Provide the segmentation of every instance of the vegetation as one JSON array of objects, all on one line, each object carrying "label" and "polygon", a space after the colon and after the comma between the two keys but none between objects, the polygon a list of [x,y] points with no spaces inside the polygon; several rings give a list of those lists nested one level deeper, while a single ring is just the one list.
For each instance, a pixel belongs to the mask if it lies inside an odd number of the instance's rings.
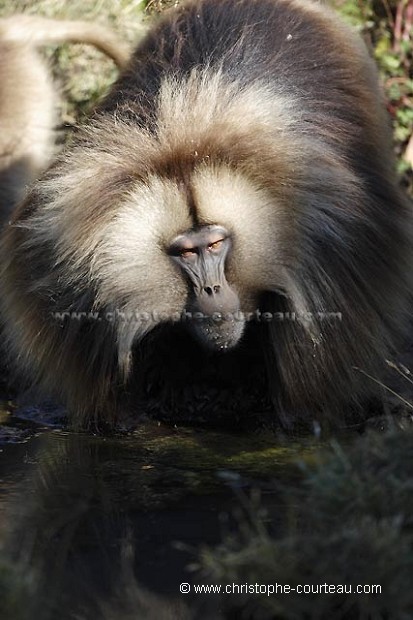
[{"label": "vegetation", "polygon": [[361,31],[367,43],[372,49],[381,72],[388,109],[393,123],[396,152],[398,156],[399,168],[404,184],[408,189],[409,193],[413,196],[413,177],[412,173],[413,159],[413,9],[413,0],[335,0],[335,5],[344,16]]},{"label": "vegetation", "polygon": [[[240,524],[237,533],[228,536],[217,549],[204,549],[201,555],[201,568],[213,583],[228,584],[278,584],[291,586],[291,594],[249,594],[228,596],[225,604],[230,617],[287,620],[368,620],[406,620],[413,617],[413,592],[410,585],[413,565],[413,432],[394,431],[383,435],[375,433],[362,438],[347,450],[334,443],[329,457],[320,459],[318,466],[306,470],[305,482],[297,488],[286,487],[280,505],[290,507],[287,529],[277,533],[272,527],[279,515],[264,514],[254,507]],[[325,594],[321,587],[326,583],[336,588],[337,592]],[[303,594],[296,591],[297,584],[312,589],[312,593]],[[367,586],[366,591],[361,595],[355,591],[358,585]],[[346,586],[347,592],[340,593],[341,586]],[[380,586],[380,592],[374,592],[374,586]]]}]

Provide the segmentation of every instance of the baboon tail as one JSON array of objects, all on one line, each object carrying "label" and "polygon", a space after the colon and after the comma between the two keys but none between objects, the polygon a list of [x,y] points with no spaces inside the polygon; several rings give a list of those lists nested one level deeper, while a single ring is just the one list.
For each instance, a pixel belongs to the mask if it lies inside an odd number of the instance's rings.
[{"label": "baboon tail", "polygon": [[56,20],[32,15],[16,15],[0,19],[0,39],[4,42],[36,46],[55,44],[59,44],[67,42],[88,44],[94,46],[112,59],[120,69],[127,64],[130,54],[130,47],[122,41],[107,27],[87,21]]}]

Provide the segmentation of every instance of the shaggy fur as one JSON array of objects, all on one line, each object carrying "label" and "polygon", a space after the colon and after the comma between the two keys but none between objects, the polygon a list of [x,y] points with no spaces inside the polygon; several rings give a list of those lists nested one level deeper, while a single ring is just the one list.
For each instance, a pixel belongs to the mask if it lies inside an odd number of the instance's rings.
[{"label": "shaggy fur", "polygon": [[109,29],[88,22],[68,21],[61,21],[26,15],[17,15],[0,20],[0,207],[1,220],[6,219],[15,205],[22,199],[26,186],[36,178],[50,163],[54,147],[54,129],[56,122],[57,101],[48,68],[36,52],[38,46],[62,43],[67,41],[92,44],[114,59],[119,67],[124,67],[130,55],[125,45],[119,41]]},{"label": "shaggy fur", "polygon": [[[156,392],[169,412],[177,413],[186,407],[185,388],[214,389],[205,409],[213,411],[221,389],[261,388],[284,421],[308,413],[313,418],[358,404],[376,389],[355,368],[375,375],[403,328],[411,265],[411,209],[396,185],[390,132],[374,65],[360,39],[325,7],[292,0],[193,0],[167,13],[136,50],[130,64],[96,114],[33,189],[2,237],[1,305],[10,355],[21,374],[66,402],[79,423],[102,419],[113,423],[123,406],[140,407]],[[239,348],[227,353],[205,353],[177,320],[187,308],[189,285],[166,251],[175,236],[204,224],[220,224],[232,233],[233,247],[226,269],[228,280],[239,294],[242,312],[267,311],[279,320],[246,321],[245,337]],[[326,320],[320,313],[342,314]]]}]

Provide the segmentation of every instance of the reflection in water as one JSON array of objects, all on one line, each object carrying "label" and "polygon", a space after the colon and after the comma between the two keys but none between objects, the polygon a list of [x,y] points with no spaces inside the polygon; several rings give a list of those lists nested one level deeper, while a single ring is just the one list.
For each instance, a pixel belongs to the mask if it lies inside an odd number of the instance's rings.
[{"label": "reflection in water", "polygon": [[[221,531],[220,515],[232,511],[237,502],[227,480],[247,488],[256,476],[265,481],[271,479],[276,471],[283,472],[298,448],[274,448],[274,438],[259,440],[192,431],[172,431],[149,425],[130,437],[99,437],[50,431],[23,444],[10,446],[0,455],[2,474],[1,519],[4,579],[0,587],[7,587],[2,618],[13,620],[38,620],[103,618],[121,620],[128,618],[219,618],[219,600],[213,596],[203,600],[179,595],[179,583],[201,580],[186,569],[200,545],[218,543]],[[275,493],[270,492],[266,501],[276,501]]]}]

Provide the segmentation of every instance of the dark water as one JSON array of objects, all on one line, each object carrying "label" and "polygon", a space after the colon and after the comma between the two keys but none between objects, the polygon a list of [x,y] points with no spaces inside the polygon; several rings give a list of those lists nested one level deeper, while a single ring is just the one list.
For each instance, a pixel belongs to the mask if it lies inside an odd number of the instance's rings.
[{"label": "dark water", "polygon": [[193,569],[200,546],[216,545],[248,508],[252,489],[260,489],[261,503],[283,519],[275,482],[298,479],[300,474],[295,462],[300,458],[311,458],[313,443],[282,443],[270,434],[240,435],[146,424],[133,433],[108,437],[74,433],[44,425],[47,416],[40,417],[41,424],[2,412],[0,466],[0,508],[2,555],[0,567],[0,588],[7,591],[2,620],[37,619],[160,618],[219,617],[219,601],[215,596],[206,601],[199,596],[179,594],[179,583],[204,583],[203,575]]}]

